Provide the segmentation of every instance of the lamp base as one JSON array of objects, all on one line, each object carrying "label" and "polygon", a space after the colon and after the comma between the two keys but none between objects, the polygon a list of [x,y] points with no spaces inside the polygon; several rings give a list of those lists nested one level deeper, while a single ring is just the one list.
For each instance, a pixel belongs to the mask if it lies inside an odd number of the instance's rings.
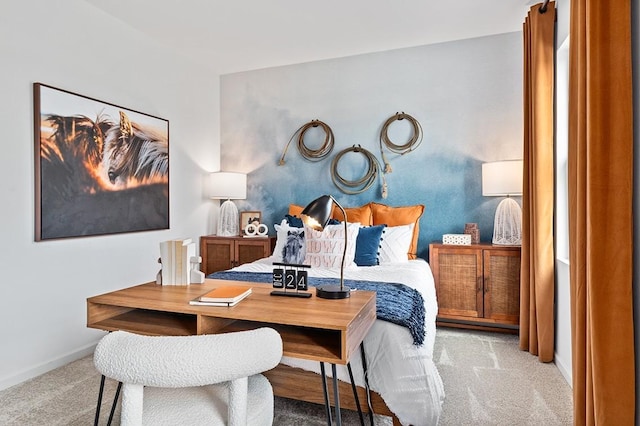
[{"label": "lamp base", "polygon": [[496,212],[494,222],[494,230],[492,242],[495,245],[521,245],[522,241],[521,231],[522,225],[522,213],[519,204],[514,200],[510,198],[506,198],[499,203]]},{"label": "lamp base", "polygon": [[316,296],[320,298],[331,299],[342,299],[350,297],[350,289],[348,286],[332,285],[324,285],[316,287]]},{"label": "lamp base", "polygon": [[226,200],[220,207],[219,217],[217,231],[217,236],[235,236],[239,235],[239,213],[237,208],[231,200]]}]

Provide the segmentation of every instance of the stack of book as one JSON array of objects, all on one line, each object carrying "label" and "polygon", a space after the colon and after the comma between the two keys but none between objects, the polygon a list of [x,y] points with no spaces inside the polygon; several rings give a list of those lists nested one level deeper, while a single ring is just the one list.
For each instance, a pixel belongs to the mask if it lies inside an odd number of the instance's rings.
[{"label": "stack of book", "polygon": [[190,284],[191,278],[192,258],[196,257],[196,244],[189,238],[185,239],[178,239],[166,241],[160,243],[161,263],[161,281],[162,285],[185,285]]},{"label": "stack of book", "polygon": [[251,294],[252,288],[248,286],[236,285],[229,286],[218,287],[208,292],[197,298],[190,301],[190,305],[219,306],[232,307]]}]

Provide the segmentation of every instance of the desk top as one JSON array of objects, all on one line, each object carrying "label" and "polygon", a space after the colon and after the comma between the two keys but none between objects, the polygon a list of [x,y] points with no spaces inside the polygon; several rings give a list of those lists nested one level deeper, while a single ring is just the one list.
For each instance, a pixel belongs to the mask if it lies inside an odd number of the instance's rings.
[{"label": "desk top", "polygon": [[[104,330],[122,330],[151,335],[181,335],[208,334],[237,331],[266,326],[277,329],[283,338],[284,355],[293,357],[345,364],[364,338],[376,319],[375,292],[353,291],[350,298],[336,300],[313,297],[303,298],[270,296],[272,288],[269,284],[206,279],[205,283],[182,286],[164,286],[153,283],[147,283],[87,298],[87,326]],[[240,284],[250,285],[253,293],[233,307],[201,306],[190,305],[189,301],[198,297],[216,287]]]}]

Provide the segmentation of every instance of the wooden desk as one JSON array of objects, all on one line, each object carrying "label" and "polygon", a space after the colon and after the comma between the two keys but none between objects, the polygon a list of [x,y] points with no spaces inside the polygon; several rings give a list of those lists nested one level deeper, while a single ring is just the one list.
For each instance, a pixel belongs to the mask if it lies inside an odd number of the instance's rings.
[{"label": "wooden desk", "polygon": [[87,326],[108,331],[123,330],[146,335],[183,335],[212,334],[244,330],[267,326],[276,329],[283,338],[283,354],[287,356],[336,364],[347,364],[352,354],[356,351],[376,319],[375,292],[354,291],[349,299],[331,300],[314,297],[304,298],[270,297],[271,285],[256,283],[242,283],[252,286],[252,294],[233,307],[214,307],[189,305],[189,301],[218,286],[237,285],[238,281],[211,280],[206,278],[205,283],[185,286],[162,286],[152,282],[88,298],[87,303]]},{"label": "wooden desk", "polygon": [[[212,334],[245,330],[266,326],[276,329],[283,339],[283,356],[319,361],[322,369],[322,384],[328,424],[332,423],[330,411],[330,400],[324,370],[324,362],[331,363],[333,378],[333,395],[337,425],[341,425],[339,393],[335,364],[347,365],[351,376],[350,357],[359,347],[376,319],[376,305],[375,292],[355,290],[348,299],[295,298],[271,296],[272,287],[267,284],[205,279],[205,283],[185,286],[163,286],[152,282],[88,298],[87,303],[87,327],[110,331],[120,330],[149,335],[185,335]],[[233,307],[214,307],[189,305],[189,301],[198,297],[216,287],[244,284],[252,286],[252,294]],[[279,382],[273,386],[275,394],[292,398],[287,392],[288,387]],[[363,423],[356,389],[352,382],[356,407]],[[95,417],[97,422],[102,396],[102,383]]]}]

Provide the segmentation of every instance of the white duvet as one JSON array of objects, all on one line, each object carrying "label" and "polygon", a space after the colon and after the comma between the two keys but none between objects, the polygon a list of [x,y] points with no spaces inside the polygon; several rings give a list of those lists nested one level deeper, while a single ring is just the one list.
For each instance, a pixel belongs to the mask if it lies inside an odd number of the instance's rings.
[{"label": "white duvet", "polygon": [[[353,267],[344,269],[344,279],[393,282],[401,283],[416,289],[422,294],[425,304],[426,335],[423,346],[414,346],[410,332],[404,327],[377,319],[364,341],[370,388],[381,396],[403,425],[437,425],[444,398],[443,384],[433,360],[433,352],[436,329],[435,325],[437,306],[433,276],[429,266],[424,260],[418,259],[405,262],[366,267]],[[266,258],[234,268],[234,271],[269,272],[273,270],[273,258]],[[283,357],[282,363],[290,366],[320,373],[320,366],[318,362]],[[350,361],[356,384],[364,387],[364,378],[361,359],[358,351]],[[318,277],[339,277],[340,272],[338,268],[323,269],[311,268],[308,275]],[[339,380],[349,382],[348,369],[344,366],[337,365],[337,371]],[[331,369],[327,369],[327,375],[331,374]]]}]

